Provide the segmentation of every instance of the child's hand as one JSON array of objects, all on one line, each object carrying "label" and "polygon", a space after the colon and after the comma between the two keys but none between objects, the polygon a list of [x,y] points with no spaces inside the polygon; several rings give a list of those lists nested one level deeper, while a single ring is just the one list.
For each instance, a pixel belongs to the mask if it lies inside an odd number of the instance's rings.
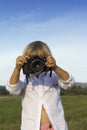
[{"label": "child's hand", "polygon": [[22,56],[18,56],[16,60],[16,68],[18,68],[20,70],[24,64],[25,63],[26,63],[28,58],[30,57],[23,55]]},{"label": "child's hand", "polygon": [[52,67],[53,71],[56,67],[56,61],[52,56],[48,56],[46,60],[47,60],[45,64],[47,67]]}]

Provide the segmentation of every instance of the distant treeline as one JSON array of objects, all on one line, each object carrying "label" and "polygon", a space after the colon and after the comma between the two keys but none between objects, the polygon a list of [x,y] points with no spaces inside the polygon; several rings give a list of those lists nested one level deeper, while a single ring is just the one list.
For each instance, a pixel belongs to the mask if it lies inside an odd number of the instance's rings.
[{"label": "distant treeline", "polygon": [[74,85],[72,88],[66,90],[62,89],[61,90],[61,95],[87,95],[87,87],[77,86]]},{"label": "distant treeline", "polygon": [[0,86],[0,95],[9,95],[8,91],[6,91],[5,86]]},{"label": "distant treeline", "polygon": [[[66,90],[62,89],[61,90],[61,95],[87,95],[87,87],[78,86],[75,85],[71,88]],[[5,86],[1,87],[3,86],[0,86],[0,95],[8,95],[10,94],[6,91]]]},{"label": "distant treeline", "polygon": [[9,95],[8,91],[6,91],[5,86],[0,86],[0,95]]}]

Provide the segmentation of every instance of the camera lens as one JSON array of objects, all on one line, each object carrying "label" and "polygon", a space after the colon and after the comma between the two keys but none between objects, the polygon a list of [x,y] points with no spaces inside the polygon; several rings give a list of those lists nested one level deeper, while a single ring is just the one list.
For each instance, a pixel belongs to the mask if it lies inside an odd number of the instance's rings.
[{"label": "camera lens", "polygon": [[44,67],[44,65],[43,61],[39,60],[41,59],[35,59],[37,60],[33,60],[31,65],[32,69],[32,72],[35,73],[41,71],[43,71]]}]

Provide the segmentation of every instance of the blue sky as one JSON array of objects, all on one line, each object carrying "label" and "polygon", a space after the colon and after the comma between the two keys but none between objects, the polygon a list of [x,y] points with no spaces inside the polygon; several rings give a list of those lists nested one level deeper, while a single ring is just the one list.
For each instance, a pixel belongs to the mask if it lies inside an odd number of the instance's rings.
[{"label": "blue sky", "polygon": [[39,40],[46,42],[50,48],[56,60],[57,64],[58,65],[66,70],[73,75],[76,81],[81,82],[87,82],[87,75],[86,77],[87,69],[87,57],[86,59],[87,51],[87,4],[86,0],[34,0],[0,0],[0,62],[0,74],[1,72],[0,80],[0,84],[4,84],[8,81],[15,66],[15,61],[17,56],[22,54],[24,48],[28,43],[32,41]]}]

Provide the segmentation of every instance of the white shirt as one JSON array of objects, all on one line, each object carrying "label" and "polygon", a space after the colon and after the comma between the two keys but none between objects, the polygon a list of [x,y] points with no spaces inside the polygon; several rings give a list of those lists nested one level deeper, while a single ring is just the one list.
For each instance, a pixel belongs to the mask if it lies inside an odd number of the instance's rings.
[{"label": "white shirt", "polygon": [[15,95],[21,95],[22,99],[22,117],[21,126],[21,130],[40,130],[40,125],[41,113],[42,105],[43,105],[53,126],[54,130],[68,130],[67,124],[64,117],[64,112],[63,107],[61,102],[60,91],[60,87],[66,89],[70,87],[71,87],[74,82],[74,80],[70,75],[70,78],[66,81],[64,81],[58,77],[58,75],[53,72],[51,77],[49,76],[49,72],[46,74],[44,71],[37,79],[34,75],[30,75],[30,77],[27,86],[26,83],[26,78],[21,78],[19,82],[17,84],[13,85],[8,82],[8,83],[6,87],[10,94]]}]

